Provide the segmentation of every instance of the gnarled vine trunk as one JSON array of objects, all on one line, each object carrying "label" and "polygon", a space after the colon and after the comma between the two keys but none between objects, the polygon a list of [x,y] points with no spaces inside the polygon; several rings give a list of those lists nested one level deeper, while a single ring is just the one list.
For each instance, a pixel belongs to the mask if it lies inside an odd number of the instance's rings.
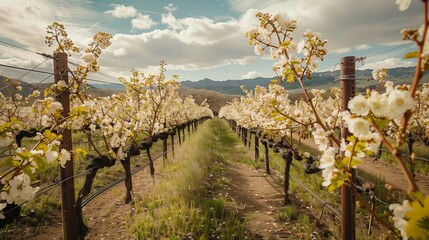
[{"label": "gnarled vine trunk", "polygon": [[97,157],[93,158],[90,164],[86,168],[87,173],[86,174],[85,181],[83,186],[80,190],[76,202],[77,220],[77,224],[78,234],[79,239],[84,239],[88,229],[84,222],[82,210],[82,202],[84,198],[90,193],[94,179],[98,170],[105,167],[109,167],[114,166],[116,161],[106,156]]},{"label": "gnarled vine trunk", "polygon": [[284,193],[285,191],[284,200],[284,204],[286,205],[290,203],[289,194],[288,195],[289,188],[290,170],[293,158],[293,154],[292,151],[288,150],[286,150],[286,151],[282,153],[282,157],[285,161],[285,165],[284,174],[285,175],[284,182]]}]

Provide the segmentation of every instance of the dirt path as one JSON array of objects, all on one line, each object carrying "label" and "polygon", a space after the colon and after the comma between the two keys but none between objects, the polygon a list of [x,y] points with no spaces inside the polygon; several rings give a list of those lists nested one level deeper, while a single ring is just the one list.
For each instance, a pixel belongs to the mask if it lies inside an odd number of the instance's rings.
[{"label": "dirt path", "polygon": [[[297,218],[289,221],[277,221],[278,216],[286,207],[284,204],[284,199],[283,182],[282,177],[273,171],[272,175],[265,175],[263,169],[256,170],[247,164],[237,162],[236,159],[232,159],[227,165],[227,169],[224,175],[231,182],[217,192],[218,196],[224,196],[229,203],[229,209],[235,211],[246,220],[246,229],[249,239],[291,239],[295,238],[300,239],[329,239],[330,231],[328,227],[324,226],[317,221],[316,217],[318,213],[316,209],[306,208],[301,200],[291,195],[291,204],[287,207],[295,207]],[[311,220],[309,225],[305,227],[299,225],[298,217],[305,214]],[[241,158],[237,151],[237,155],[233,158]]]},{"label": "dirt path", "polygon": [[246,218],[246,227],[250,234],[256,237],[276,237],[285,236],[287,233],[286,229],[278,225],[275,221],[274,216],[283,207],[283,201],[284,197],[281,184],[275,177],[269,175],[265,175],[260,172],[253,169],[247,165],[237,163],[233,163],[228,166],[226,177],[231,180],[231,186],[225,189],[224,196],[228,196],[234,200],[234,203],[239,211]]}]

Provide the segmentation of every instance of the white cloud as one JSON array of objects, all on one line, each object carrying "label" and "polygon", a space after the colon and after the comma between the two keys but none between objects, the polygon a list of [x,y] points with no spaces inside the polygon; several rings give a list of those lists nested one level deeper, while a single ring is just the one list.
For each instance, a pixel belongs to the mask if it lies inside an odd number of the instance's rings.
[{"label": "white cloud", "polygon": [[151,19],[149,15],[143,15],[139,13],[138,12],[137,18],[131,20],[133,30],[134,29],[143,29],[141,30],[149,29],[153,26],[156,25],[156,22],[155,22]]},{"label": "white cloud", "polygon": [[253,71],[249,71],[249,72],[241,76],[241,79],[253,79],[258,77],[262,77],[262,74],[258,73],[260,72]]},{"label": "white cloud", "polygon": [[406,67],[412,67],[416,65],[416,62],[411,60],[403,60],[399,58],[389,58],[382,61],[372,62],[368,63],[364,63],[366,64],[358,69],[362,70],[367,69],[386,68]]},{"label": "white cloud", "polygon": [[118,57],[119,56],[125,56],[127,54],[127,50],[124,48],[118,48],[120,49],[115,49],[117,50],[113,51],[113,55]]},{"label": "white cloud", "polygon": [[115,34],[112,41],[112,45],[102,56],[101,62],[110,66],[121,66],[126,68],[137,67],[148,69],[152,67],[158,67],[160,60],[166,60],[168,64],[168,69],[185,70],[210,69],[220,66],[234,64],[245,65],[256,61],[257,57],[253,53],[253,48],[248,45],[248,41],[244,35],[246,29],[241,28],[240,21],[230,18],[221,21],[217,21],[205,17],[195,18],[176,18],[171,12],[163,15],[162,23],[169,25],[169,29],[158,29],[136,35],[126,34]]},{"label": "white cloud", "polygon": [[237,21],[233,19],[229,21],[223,22],[214,22],[214,20],[207,18],[186,18],[178,20],[186,28],[178,33],[183,42],[192,43],[194,42],[203,45],[208,45],[224,41],[224,40],[235,36],[242,31],[242,30]]},{"label": "white cloud", "polygon": [[[47,72],[52,72],[52,60],[48,60],[46,61],[41,58],[37,60],[24,59],[15,57],[7,58],[0,59],[0,63],[5,65],[18,67],[22,68],[31,69],[35,68],[37,70]],[[36,73],[28,72],[28,70],[19,70],[5,67],[1,67],[0,75],[13,79],[18,79],[24,80],[30,82],[37,82],[50,76],[44,73]]]},{"label": "white cloud", "polygon": [[160,60],[166,60],[168,64],[168,69],[198,69],[211,68],[224,65],[229,61],[236,64],[242,64],[254,60],[253,49],[247,45],[248,42],[244,36],[244,32],[240,27],[237,21],[232,19],[226,22],[216,22],[207,18],[193,18],[175,19],[176,23],[181,25],[182,29],[158,29],[136,35],[122,34],[117,34],[113,36],[112,44],[102,56],[101,62],[110,65],[122,66],[126,68],[158,66]]},{"label": "white cloud", "polygon": [[162,18],[161,21],[162,23],[167,25],[170,28],[174,30],[178,30],[183,29],[184,26],[183,26],[181,22],[176,19],[172,14],[170,11],[168,14],[162,14]]},{"label": "white cloud", "polygon": [[421,26],[420,12],[421,4],[417,1],[413,1],[408,11],[400,12],[394,2],[390,1],[376,1],[366,0],[362,1],[348,0],[320,0],[315,3],[314,0],[262,1],[254,0],[246,1],[230,0],[231,5],[236,11],[244,12],[243,15],[253,15],[248,12],[256,13],[255,8],[261,11],[273,13],[281,12],[298,21],[298,27],[296,35],[296,40],[300,36],[305,29],[310,29],[320,32],[324,38],[328,39],[328,51],[332,52],[353,46],[380,44],[385,44],[398,41],[402,38],[400,32],[403,28],[410,27]]},{"label": "white cloud", "polygon": [[172,12],[176,11],[178,9],[177,6],[176,7],[173,3],[169,3],[168,5],[163,8],[165,9],[169,12],[171,13]]},{"label": "white cloud", "polygon": [[235,64],[238,65],[247,65],[253,63],[255,63],[259,58],[259,56],[254,55],[250,55],[239,59],[231,59],[225,60],[225,65]]},{"label": "white cloud", "polygon": [[371,48],[371,46],[367,44],[361,44],[363,45],[359,45],[354,48],[357,50],[367,50]]},{"label": "white cloud", "polygon": [[6,65],[16,66],[24,68],[33,67],[38,64],[40,63],[35,62],[37,61],[23,59],[12,57],[13,58],[1,59],[0,58],[0,63]]},{"label": "white cloud", "polygon": [[[20,0],[12,1],[1,1],[0,14],[0,21],[2,25],[0,29],[0,35],[2,40],[15,44],[34,51],[45,53],[51,53],[54,49],[47,46],[44,41],[46,33],[46,27],[56,21],[62,23],[65,27],[70,37],[78,45],[84,47],[96,30],[89,27],[93,26],[96,21],[92,18],[97,15],[89,8],[86,1],[48,1],[36,0],[32,1]],[[8,54],[1,56],[5,58],[16,56],[23,58],[40,61],[41,57],[35,54],[25,51],[20,51],[13,50],[8,46]],[[76,16],[79,16],[79,21],[76,23]]]},{"label": "white cloud", "polygon": [[268,7],[268,6],[282,1],[283,0],[263,0],[265,1],[257,0],[245,0],[247,1],[239,0],[229,0],[228,2],[232,9],[238,12],[244,12],[249,9],[251,8],[258,9],[262,9]]},{"label": "white cloud", "polygon": [[333,51],[333,53],[342,54],[344,54],[349,52],[353,49],[351,48],[340,48],[342,49],[337,49]]},{"label": "white cloud", "polygon": [[117,18],[123,19],[137,16],[138,12],[133,6],[126,6],[122,4],[114,4],[114,9],[112,10],[105,11],[105,14],[109,14]]}]

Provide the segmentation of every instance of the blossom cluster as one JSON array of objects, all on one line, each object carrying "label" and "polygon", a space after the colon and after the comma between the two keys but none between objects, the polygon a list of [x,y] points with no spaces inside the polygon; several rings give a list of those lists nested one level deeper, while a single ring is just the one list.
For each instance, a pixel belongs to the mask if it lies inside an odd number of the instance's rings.
[{"label": "blossom cluster", "polygon": [[279,13],[274,15],[266,13],[259,13],[256,15],[259,20],[259,26],[253,28],[245,34],[250,39],[250,44],[254,44],[256,55],[264,55],[268,48],[272,58],[276,60],[273,68],[278,74],[280,81],[285,81],[289,82],[302,81],[304,77],[311,80],[313,72],[317,69],[319,59],[323,61],[324,57],[327,53],[327,47],[326,49],[327,40],[323,39],[320,33],[314,32],[308,29],[303,34],[304,39],[297,43],[292,36],[297,27],[297,21],[289,18]]}]

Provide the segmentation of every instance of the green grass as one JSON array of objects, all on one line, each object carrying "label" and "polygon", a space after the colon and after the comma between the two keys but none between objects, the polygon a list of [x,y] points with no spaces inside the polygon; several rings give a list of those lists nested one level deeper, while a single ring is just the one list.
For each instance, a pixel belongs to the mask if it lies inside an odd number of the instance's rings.
[{"label": "green grass", "polygon": [[283,222],[295,220],[298,218],[298,213],[296,207],[292,206],[286,206],[285,208],[278,212],[277,213],[275,217],[275,220],[278,222]]},{"label": "green grass", "polygon": [[27,224],[30,226],[40,226],[48,223],[52,221],[55,214],[61,210],[61,204],[55,196],[46,194],[41,196],[28,204],[22,208],[21,215],[21,224]]},{"label": "green grass", "polygon": [[130,219],[129,233],[138,239],[244,239],[244,222],[226,208],[227,202],[223,197],[213,198],[210,190],[217,185],[229,184],[229,180],[221,177],[223,171],[224,153],[221,148],[232,140],[224,134],[228,129],[217,120],[211,120],[199,126],[197,133],[186,139],[183,145],[176,148],[175,157],[162,171],[162,179],[157,181],[154,189],[142,196],[137,196],[139,200],[135,201],[136,216]]}]

